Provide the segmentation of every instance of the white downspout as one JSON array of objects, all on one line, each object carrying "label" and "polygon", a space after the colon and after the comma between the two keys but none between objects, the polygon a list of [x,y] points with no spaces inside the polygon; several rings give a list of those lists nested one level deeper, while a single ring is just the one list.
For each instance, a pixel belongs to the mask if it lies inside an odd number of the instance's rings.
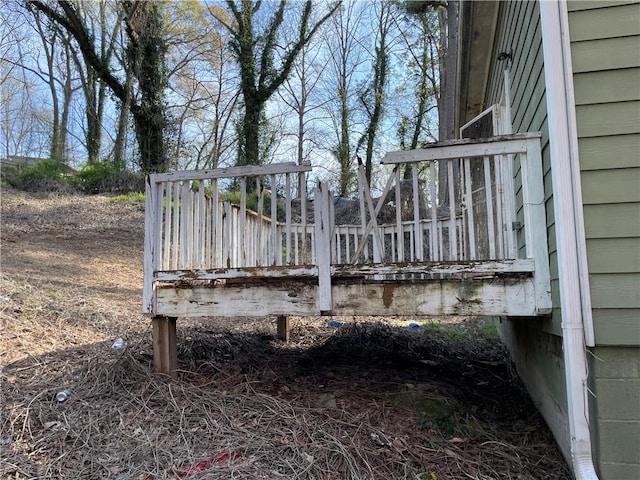
[{"label": "white downspout", "polygon": [[551,158],[558,266],[562,321],[563,343],[569,425],[571,462],[576,479],[598,479],[593,465],[589,421],[587,380],[588,374],[583,316],[590,316],[590,312],[584,312],[583,294],[588,292],[588,284],[584,284],[585,278],[581,276],[580,260],[585,261],[585,242],[583,222],[580,212],[576,214],[575,202],[582,201],[577,158],[577,138],[568,24],[566,0],[550,1],[541,0],[540,6],[548,119],[549,139]]}]

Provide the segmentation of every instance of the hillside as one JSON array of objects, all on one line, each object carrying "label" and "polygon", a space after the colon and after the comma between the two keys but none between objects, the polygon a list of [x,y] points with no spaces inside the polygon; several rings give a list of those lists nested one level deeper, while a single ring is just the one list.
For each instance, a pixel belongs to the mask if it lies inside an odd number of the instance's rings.
[{"label": "hillside", "polygon": [[[174,382],[152,374],[151,327],[140,313],[144,209],[141,203],[115,202],[104,196],[31,195],[2,187],[0,303],[1,349],[0,478],[151,480],[184,478],[205,479],[488,479],[567,479],[571,477],[550,435],[521,386],[490,322],[459,319],[447,323],[403,318],[341,319],[332,327],[325,318],[295,319],[291,342],[285,345],[276,339],[274,318],[178,320],[180,374]],[[61,404],[55,400],[55,394],[68,387],[70,398]],[[124,348],[112,351],[111,344],[120,336],[127,342]]]}]

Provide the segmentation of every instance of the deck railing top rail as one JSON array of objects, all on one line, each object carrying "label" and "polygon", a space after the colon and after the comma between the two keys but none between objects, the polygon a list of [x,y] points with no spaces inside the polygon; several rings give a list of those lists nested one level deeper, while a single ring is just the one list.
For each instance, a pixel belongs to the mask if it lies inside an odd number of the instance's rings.
[{"label": "deck railing top rail", "polygon": [[392,164],[455,159],[467,157],[502,155],[511,155],[521,153],[525,153],[530,146],[529,141],[541,138],[541,133],[526,133],[498,136],[489,138],[473,139],[449,140],[427,145],[420,149],[389,152],[381,159],[381,164]]}]

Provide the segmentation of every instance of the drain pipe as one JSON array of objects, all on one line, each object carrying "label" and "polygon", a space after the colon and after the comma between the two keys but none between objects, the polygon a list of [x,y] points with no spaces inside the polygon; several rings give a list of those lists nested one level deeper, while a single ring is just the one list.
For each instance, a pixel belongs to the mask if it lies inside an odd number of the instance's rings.
[{"label": "drain pipe", "polygon": [[550,145],[558,264],[562,322],[563,345],[569,424],[571,461],[575,477],[579,480],[597,480],[597,475],[593,464],[589,420],[587,379],[588,375],[586,352],[582,296],[588,289],[580,272],[579,260],[583,257],[585,237],[581,214],[576,214],[574,201],[581,202],[582,198],[579,177],[571,170],[579,167],[577,161],[577,137],[568,23],[567,5],[565,0],[551,1],[540,0],[540,6],[548,118],[549,141]]}]

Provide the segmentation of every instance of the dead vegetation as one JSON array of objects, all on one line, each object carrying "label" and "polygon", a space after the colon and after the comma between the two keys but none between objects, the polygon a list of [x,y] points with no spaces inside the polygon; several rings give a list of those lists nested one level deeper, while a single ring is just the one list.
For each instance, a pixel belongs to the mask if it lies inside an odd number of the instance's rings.
[{"label": "dead vegetation", "polygon": [[[2,198],[2,274],[0,282],[1,367],[0,478],[15,479],[285,479],[559,479],[571,477],[550,435],[516,377],[503,347],[495,339],[488,323],[459,319],[450,324],[430,322],[411,329],[412,319],[296,319],[289,344],[276,341],[274,319],[179,320],[180,375],[172,382],[152,374],[150,326],[140,314],[143,209],[140,204],[111,202],[104,197],[60,196],[35,197],[5,189]],[[65,387],[71,391],[68,401],[57,403],[54,395]],[[126,339],[126,347],[112,351],[111,344],[117,336]],[[332,328],[327,320],[339,320],[343,325]]]}]

